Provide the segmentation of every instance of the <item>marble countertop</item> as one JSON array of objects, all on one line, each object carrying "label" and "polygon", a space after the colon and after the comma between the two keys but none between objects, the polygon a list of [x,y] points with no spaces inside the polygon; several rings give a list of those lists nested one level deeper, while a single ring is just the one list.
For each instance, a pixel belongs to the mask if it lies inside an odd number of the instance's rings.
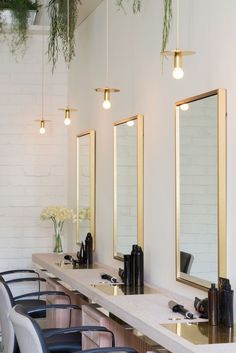
[{"label": "marble countertop", "polygon": [[137,295],[124,295],[112,296],[105,293],[99,289],[101,281],[100,273],[105,272],[117,277],[117,271],[106,266],[98,264],[98,268],[90,269],[69,269],[58,266],[63,259],[64,255],[58,254],[48,253],[46,254],[33,254],[32,261],[36,266],[47,270],[46,275],[58,277],[67,284],[98,304],[130,325],[170,351],[174,353],[219,353],[223,352],[232,353],[236,353],[236,343],[210,344],[203,344],[196,345],[172,332],[161,324],[169,324],[176,321],[170,320],[178,317],[178,323],[188,323],[205,321],[201,319],[189,320],[184,319],[180,314],[172,312],[168,307],[169,300],[174,300],[183,305],[191,311],[195,313],[193,305],[189,300],[169,291],[159,288],[154,288],[156,293]]}]

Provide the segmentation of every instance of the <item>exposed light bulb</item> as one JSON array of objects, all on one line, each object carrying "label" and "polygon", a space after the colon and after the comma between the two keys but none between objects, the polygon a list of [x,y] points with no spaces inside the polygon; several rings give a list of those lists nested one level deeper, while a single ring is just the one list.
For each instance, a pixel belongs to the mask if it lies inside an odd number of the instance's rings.
[{"label": "exposed light bulb", "polygon": [[45,134],[46,131],[44,127],[41,127],[39,131],[40,131],[40,134]]},{"label": "exposed light bulb", "polygon": [[173,78],[178,79],[182,79],[184,75],[184,73],[183,69],[179,67],[175,67],[172,73],[173,77]]},{"label": "exposed light bulb", "polygon": [[45,120],[43,119],[41,120],[40,121],[40,131],[39,129],[40,134],[45,134],[46,131],[45,126]]},{"label": "exposed light bulb", "polygon": [[126,124],[130,127],[134,126],[134,122],[135,121],[131,120],[126,123]]},{"label": "exposed light bulb", "polygon": [[110,93],[109,88],[105,88],[104,93],[104,100],[102,105],[105,110],[107,110],[111,108],[110,95]]},{"label": "exposed light bulb", "polygon": [[112,88],[107,87],[103,88],[96,88],[95,91],[98,92],[102,92],[103,94],[103,101],[102,105],[103,109],[107,110],[111,108],[110,92],[111,93],[115,93],[120,91],[120,90],[116,88]]},{"label": "exposed light bulb", "polygon": [[110,100],[104,100],[102,104],[103,108],[106,110],[110,109],[111,108],[111,104]]},{"label": "exposed light bulb", "polygon": [[172,74],[175,79],[179,79],[183,78],[184,74],[184,72],[182,68],[182,52],[178,50],[176,50],[174,54],[174,69],[172,73]]},{"label": "exposed light bulb", "polygon": [[68,126],[71,124],[71,119],[67,117],[67,118],[64,119],[64,123],[67,127]]},{"label": "exposed light bulb", "polygon": [[185,103],[185,104],[180,105],[180,109],[183,111],[187,111],[189,108],[189,104]]}]

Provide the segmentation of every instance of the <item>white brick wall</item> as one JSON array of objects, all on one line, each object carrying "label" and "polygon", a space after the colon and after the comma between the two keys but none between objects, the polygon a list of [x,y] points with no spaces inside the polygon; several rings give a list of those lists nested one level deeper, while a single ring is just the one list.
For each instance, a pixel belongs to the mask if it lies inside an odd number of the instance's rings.
[{"label": "white brick wall", "polygon": [[186,112],[180,111],[180,182],[180,249],[194,255],[194,259],[191,271],[191,275],[215,282],[218,276],[217,271],[217,211],[217,143],[216,96],[205,99],[190,104],[190,109]]},{"label": "white brick wall", "polygon": [[62,62],[58,64],[56,71],[52,77],[51,70],[51,65],[47,63],[47,59],[45,55],[45,85],[44,89],[45,109],[45,118],[51,120],[47,127],[47,132],[44,136],[39,134],[39,124],[33,120],[41,118],[42,86],[42,36],[36,34],[30,38],[27,51],[23,59],[16,60],[9,52],[7,47],[4,43],[0,43],[1,58],[0,77],[0,188],[0,271],[13,268],[31,266],[31,253],[52,251],[53,243],[53,228],[51,222],[42,222],[39,217],[41,209],[51,204],[67,204],[67,133],[63,121],[63,112],[59,112],[57,108],[63,107],[66,103],[67,70]]}]

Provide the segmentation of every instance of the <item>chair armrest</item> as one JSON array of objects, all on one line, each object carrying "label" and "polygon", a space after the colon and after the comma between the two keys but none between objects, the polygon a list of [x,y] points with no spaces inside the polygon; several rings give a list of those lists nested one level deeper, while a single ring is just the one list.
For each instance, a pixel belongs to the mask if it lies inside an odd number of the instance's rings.
[{"label": "chair armrest", "polygon": [[47,338],[52,336],[65,334],[74,333],[81,332],[79,333],[86,332],[95,332],[93,331],[100,332],[106,332],[111,334],[112,338],[112,347],[116,346],[115,345],[115,339],[114,335],[112,331],[103,326],[78,326],[80,327],[65,328],[61,328],[55,329],[55,332],[52,331],[47,333],[45,331],[45,337]]},{"label": "chair armrest", "polygon": [[18,269],[14,270],[10,270],[1,272],[0,273],[1,276],[8,275],[16,273],[33,273],[37,275],[39,278],[39,273],[32,269]]},{"label": "chair armrest", "polygon": [[7,280],[4,282],[8,284],[10,283],[14,283],[27,282],[46,282],[46,279],[45,278],[37,277],[21,277],[23,278],[19,278]]},{"label": "chair armrest", "polygon": [[[41,312],[45,311],[49,309],[68,309],[73,310],[71,309],[81,310],[81,307],[77,306],[79,305],[69,304],[48,304],[44,306],[40,306],[28,309],[26,307],[26,310],[29,315],[34,313],[37,312]],[[50,333],[51,331],[52,330],[59,330],[57,329],[50,329]],[[54,332],[53,334],[55,334]]]},{"label": "chair armrest", "polygon": [[48,295],[56,295],[67,296],[70,300],[70,296],[62,291],[55,291],[49,290],[51,291],[40,291],[27,293],[14,297],[14,300],[18,301],[16,300],[29,297],[37,296]]},{"label": "chair armrest", "polygon": [[[94,348],[88,349],[81,351],[84,353],[98,353],[115,352],[120,352],[135,353],[139,353],[134,348],[128,347],[103,347],[99,348]],[[73,352],[76,353],[81,353],[79,352]]]}]

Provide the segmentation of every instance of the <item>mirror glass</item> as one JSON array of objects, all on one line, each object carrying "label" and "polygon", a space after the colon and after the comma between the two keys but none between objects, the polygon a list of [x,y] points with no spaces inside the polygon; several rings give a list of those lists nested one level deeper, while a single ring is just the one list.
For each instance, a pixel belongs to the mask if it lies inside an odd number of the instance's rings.
[{"label": "mirror glass", "polygon": [[225,145],[226,135],[226,108],[225,90],[216,90],[176,103],[176,204],[177,266],[177,279],[204,287],[209,287],[211,283],[218,283],[218,276],[226,276],[226,256],[225,252],[226,244],[226,227],[225,223],[226,215],[226,182],[225,178],[226,170],[226,149]]},{"label": "mirror glass", "polygon": [[130,254],[133,244],[137,244],[143,247],[143,116],[139,115],[134,117],[114,123],[114,257],[118,259],[122,259],[124,254]]},{"label": "mirror glass", "polygon": [[[89,231],[92,235],[94,240],[95,222],[95,131],[91,131],[77,136],[77,242],[79,245],[82,241],[84,242],[86,236]],[[95,241],[92,242],[94,246]]]}]

